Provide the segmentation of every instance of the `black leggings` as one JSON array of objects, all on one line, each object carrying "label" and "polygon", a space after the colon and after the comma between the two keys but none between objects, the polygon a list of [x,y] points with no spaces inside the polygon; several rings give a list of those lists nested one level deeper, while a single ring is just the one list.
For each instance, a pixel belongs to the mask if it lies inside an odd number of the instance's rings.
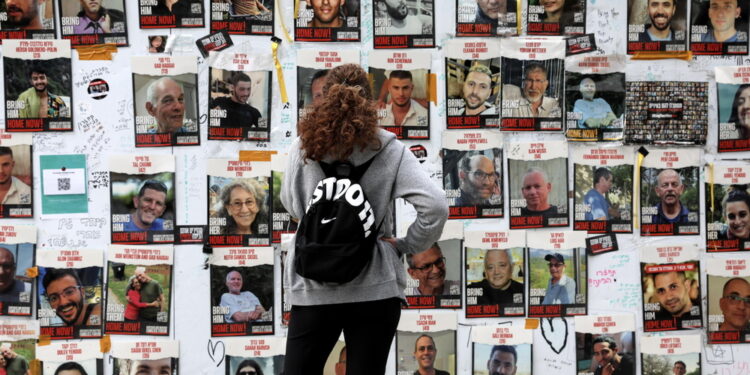
[{"label": "black leggings", "polygon": [[360,375],[383,375],[392,342],[401,313],[401,300],[397,298],[355,303],[308,306],[293,306],[289,325],[284,370],[284,375],[321,375],[328,357],[343,329],[346,345],[346,373]]}]

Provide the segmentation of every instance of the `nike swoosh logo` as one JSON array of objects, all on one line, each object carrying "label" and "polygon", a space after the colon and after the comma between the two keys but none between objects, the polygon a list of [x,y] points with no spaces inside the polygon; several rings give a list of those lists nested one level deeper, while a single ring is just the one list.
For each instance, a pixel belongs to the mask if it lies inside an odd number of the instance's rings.
[{"label": "nike swoosh logo", "polygon": [[331,222],[335,220],[336,218],[335,216],[334,218],[328,219],[323,219],[321,220],[321,224],[326,224]]}]

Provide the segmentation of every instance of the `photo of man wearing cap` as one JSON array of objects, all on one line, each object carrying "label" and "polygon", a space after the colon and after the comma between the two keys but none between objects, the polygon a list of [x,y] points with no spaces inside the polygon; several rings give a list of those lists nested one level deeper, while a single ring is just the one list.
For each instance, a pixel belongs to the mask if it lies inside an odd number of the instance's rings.
[{"label": "photo of man wearing cap", "polygon": [[555,304],[571,304],[575,303],[575,298],[576,284],[574,280],[565,275],[565,260],[562,254],[558,253],[545,254],[544,260],[548,262],[550,277],[542,304],[544,305]]}]

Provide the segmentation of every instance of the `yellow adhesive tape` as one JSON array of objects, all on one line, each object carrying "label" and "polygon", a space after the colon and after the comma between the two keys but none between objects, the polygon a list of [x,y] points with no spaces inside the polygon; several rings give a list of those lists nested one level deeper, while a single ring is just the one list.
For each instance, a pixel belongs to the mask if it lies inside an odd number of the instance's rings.
[{"label": "yellow adhesive tape", "polygon": [[435,73],[431,73],[430,75],[429,73],[429,94],[428,92],[429,97],[428,100],[434,104],[437,105],[437,76]]},{"label": "yellow adhesive tape", "polygon": [[116,44],[97,44],[99,45],[81,46],[77,46],[76,49],[78,52],[79,60],[112,60],[113,57],[112,54],[117,52],[117,48]]},{"label": "yellow adhesive tape", "polygon": [[289,102],[286,88],[282,66],[278,56],[278,52],[279,42],[275,41],[272,43],[272,47],[275,69],[276,67],[277,79],[282,103],[287,103]]},{"label": "yellow adhesive tape", "polygon": [[51,336],[49,335],[39,335],[38,340],[37,346],[46,346],[51,344]]},{"label": "yellow adhesive tape", "polygon": [[30,375],[41,375],[41,371],[42,367],[41,365],[41,361],[37,359],[34,359],[29,362],[29,368],[28,370]]},{"label": "yellow adhesive tape", "polygon": [[692,52],[688,51],[641,51],[636,53],[632,56],[632,60],[647,60],[670,59],[678,59],[688,61],[692,61]]},{"label": "yellow adhesive tape", "polygon": [[35,265],[34,267],[27,268],[25,272],[26,276],[30,278],[36,278],[38,275],[38,269]]},{"label": "yellow adhesive tape", "polygon": [[242,161],[251,162],[255,161],[260,162],[270,162],[272,156],[278,152],[276,151],[264,151],[248,150],[244,150],[239,152],[239,160]]},{"label": "yellow adhesive tape", "polygon": [[111,340],[110,335],[105,335],[99,340],[100,344],[100,351],[103,353],[109,352],[111,349]]},{"label": "yellow adhesive tape", "polygon": [[530,318],[525,320],[525,329],[535,329],[539,328],[539,319],[532,319]]},{"label": "yellow adhesive tape", "polygon": [[[275,15],[278,16],[280,25],[284,35],[286,39],[289,43],[293,43],[293,40],[287,30],[283,16],[283,12],[281,11],[280,6],[281,1],[276,1],[275,4]],[[297,16],[297,9],[299,4],[298,3],[299,0],[296,0],[295,11],[295,19]]]}]

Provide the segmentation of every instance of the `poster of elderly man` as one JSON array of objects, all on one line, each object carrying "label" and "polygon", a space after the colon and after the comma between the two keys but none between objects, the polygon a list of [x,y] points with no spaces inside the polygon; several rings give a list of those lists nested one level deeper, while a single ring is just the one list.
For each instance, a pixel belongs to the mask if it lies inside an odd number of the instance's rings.
[{"label": "poster of elderly man", "polygon": [[125,0],[81,0],[77,1],[63,0],[57,0],[60,13],[61,34],[63,39],[69,39],[73,47],[81,45],[91,45],[109,43],[124,46],[128,46],[127,19],[125,4]]},{"label": "poster of elderly man", "polygon": [[131,58],[134,101],[135,124],[135,147],[162,147],[200,145],[198,118],[197,60],[195,56],[135,56]]}]

